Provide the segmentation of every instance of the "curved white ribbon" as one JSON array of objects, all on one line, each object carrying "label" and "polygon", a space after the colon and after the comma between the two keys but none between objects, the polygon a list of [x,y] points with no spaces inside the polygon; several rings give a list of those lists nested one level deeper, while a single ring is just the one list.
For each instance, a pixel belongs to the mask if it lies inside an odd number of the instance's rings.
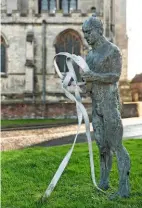
[{"label": "curved white ribbon", "polygon": [[[91,137],[90,128],[90,124],[88,115],[86,110],[82,103],[82,102],[79,90],[80,91],[79,85],[81,85],[84,83],[79,83],[77,82],[77,78],[72,64],[72,60],[80,67],[81,67],[84,72],[86,72],[90,70],[87,64],[83,58],[74,54],[70,54],[66,52],[62,52],[57,54],[54,58],[54,64],[56,71],[61,79],[62,79],[62,87],[65,93],[68,98],[76,103],[77,112],[78,120],[78,129],[72,146],[62,161],[54,176],[44,194],[43,199],[49,197],[55,187],[63,172],[69,161],[73,151],[77,138],[82,121],[82,119],[84,119],[86,130],[86,134],[88,142],[89,153],[90,159],[91,175],[94,186],[100,191],[104,193],[106,193],[101,189],[99,188],[96,182],[95,175],[94,165],[93,154]],[[67,72],[65,76],[63,76],[59,69],[57,64],[56,61],[56,57],[60,55],[62,55],[66,56],[66,62],[69,72]],[[75,96],[68,91],[67,88],[68,86],[71,81],[71,85],[75,85],[75,91],[74,89]],[[72,83],[71,80],[71,79],[73,79]]]}]

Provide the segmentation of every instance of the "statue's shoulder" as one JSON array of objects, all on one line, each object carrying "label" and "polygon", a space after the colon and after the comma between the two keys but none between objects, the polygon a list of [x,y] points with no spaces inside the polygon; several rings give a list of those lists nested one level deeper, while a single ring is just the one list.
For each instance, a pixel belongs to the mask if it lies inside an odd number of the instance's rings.
[{"label": "statue's shoulder", "polygon": [[108,44],[110,48],[110,50],[113,56],[121,56],[121,52],[118,46],[113,43],[112,43],[108,41]]}]

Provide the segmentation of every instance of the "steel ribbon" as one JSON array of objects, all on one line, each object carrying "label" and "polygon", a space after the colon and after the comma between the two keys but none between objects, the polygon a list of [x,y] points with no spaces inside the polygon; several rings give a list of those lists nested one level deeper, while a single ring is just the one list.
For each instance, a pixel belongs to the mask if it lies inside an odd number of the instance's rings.
[{"label": "steel ribbon", "polygon": [[[61,176],[69,161],[71,157],[79,132],[82,121],[82,119],[84,119],[86,131],[86,136],[87,136],[89,152],[90,160],[90,164],[92,181],[94,185],[97,189],[98,190],[104,193],[106,193],[101,189],[99,188],[96,182],[95,176],[95,172],[93,156],[92,141],[91,139],[90,126],[89,118],[86,110],[82,103],[82,100],[80,94],[80,87],[78,87],[84,83],[79,83],[77,82],[77,78],[72,64],[72,60],[85,72],[89,71],[90,70],[87,64],[84,59],[80,56],[76,56],[75,54],[70,54],[66,52],[62,52],[55,55],[54,59],[54,63],[55,69],[59,77],[61,78],[62,82],[62,87],[65,93],[65,94],[68,98],[76,103],[78,122],[78,127],[76,135],[73,142],[72,146],[65,156],[50,183],[45,192],[43,196],[43,200],[46,198],[48,198],[54,189]],[[58,56],[61,55],[66,56],[66,62],[69,72],[66,73],[65,77],[62,75],[56,62],[56,57]],[[74,80],[71,83],[75,88],[74,92],[75,96],[71,93],[69,92],[67,88],[70,82],[71,78]]]}]

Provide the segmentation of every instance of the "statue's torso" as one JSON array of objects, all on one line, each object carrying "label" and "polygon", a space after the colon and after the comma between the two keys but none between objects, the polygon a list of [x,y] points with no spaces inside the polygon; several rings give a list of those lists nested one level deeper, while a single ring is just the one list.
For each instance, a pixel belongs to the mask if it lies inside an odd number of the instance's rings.
[{"label": "statue's torso", "polygon": [[[116,49],[118,48],[114,45],[108,42],[106,42],[106,44],[96,50],[90,50],[86,58],[86,61],[91,71],[101,74],[110,73],[115,71],[115,67],[116,66],[112,67],[112,62],[114,51],[118,50]],[[96,100],[95,101],[103,102],[107,103],[107,101],[110,102],[116,102],[114,101],[118,99],[118,83],[103,83],[98,81],[94,81],[92,84],[92,98]],[[113,98],[113,101],[112,100]]]}]

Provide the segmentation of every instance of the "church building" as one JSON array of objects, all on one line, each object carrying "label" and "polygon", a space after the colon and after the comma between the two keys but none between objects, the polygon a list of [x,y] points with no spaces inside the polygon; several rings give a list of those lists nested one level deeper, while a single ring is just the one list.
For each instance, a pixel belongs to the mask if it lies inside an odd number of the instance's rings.
[{"label": "church building", "polygon": [[[104,22],[104,34],[108,39],[119,47],[121,51],[123,59],[123,63],[122,72],[119,85],[120,85],[121,102],[130,101],[131,99],[129,93],[129,87],[127,84],[127,45],[126,22],[126,0],[42,0],[1,0],[1,114],[2,118],[35,118],[42,117],[55,118],[76,117],[76,112],[75,105],[69,100],[65,96],[61,86],[61,82],[55,70],[53,63],[53,59],[56,54],[62,51],[64,51],[82,56],[84,60],[89,49],[88,45],[84,38],[82,30],[82,25],[85,20],[94,13]],[[83,102],[90,114],[91,111],[91,101],[89,97],[85,96],[83,98]],[[63,72],[65,69],[65,58],[59,58],[58,63]]]}]

